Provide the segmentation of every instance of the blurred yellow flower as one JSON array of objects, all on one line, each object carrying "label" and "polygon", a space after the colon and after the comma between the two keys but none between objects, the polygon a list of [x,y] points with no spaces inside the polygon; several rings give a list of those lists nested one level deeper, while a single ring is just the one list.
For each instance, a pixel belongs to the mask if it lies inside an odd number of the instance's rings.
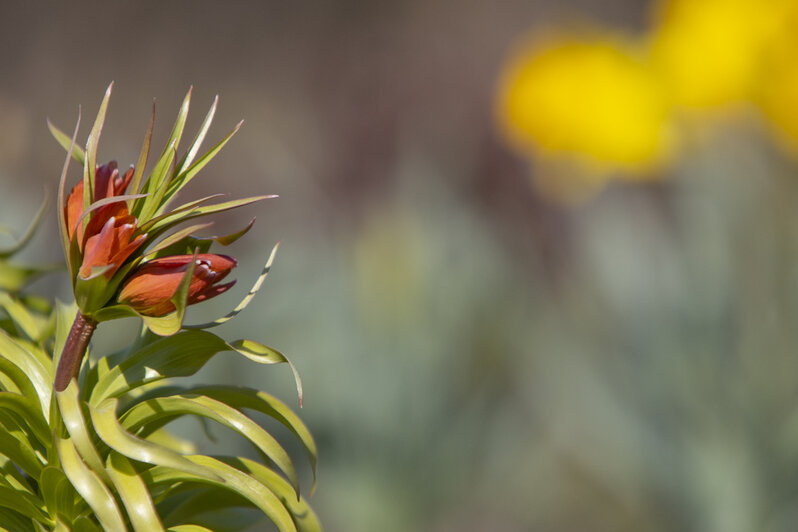
[{"label": "blurred yellow flower", "polygon": [[761,79],[755,95],[756,100],[765,115],[774,126],[780,136],[792,150],[798,149],[798,60],[798,35],[794,29],[798,19],[798,1],[791,0],[792,11],[783,19],[785,23],[778,39],[774,42],[763,66]]},{"label": "blurred yellow flower", "polygon": [[695,109],[710,109],[749,100],[759,79],[763,56],[781,30],[787,9],[795,0],[670,0],[660,4],[657,10],[656,25],[651,40],[652,56],[675,105]]},{"label": "blurred yellow flower", "polygon": [[647,64],[632,48],[613,36],[603,36],[593,39],[562,37],[523,44],[510,58],[504,69],[499,88],[498,112],[501,128],[514,147],[525,154],[534,153],[554,157],[569,156],[592,176],[604,179],[614,171],[621,170],[625,178],[640,178],[666,158],[669,151],[670,137],[669,108],[664,94]]}]

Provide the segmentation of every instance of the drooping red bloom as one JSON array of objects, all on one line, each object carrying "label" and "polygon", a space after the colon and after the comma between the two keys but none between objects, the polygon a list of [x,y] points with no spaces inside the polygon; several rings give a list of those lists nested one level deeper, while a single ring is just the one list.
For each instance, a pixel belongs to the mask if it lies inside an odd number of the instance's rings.
[{"label": "drooping red bloom", "polygon": [[[70,191],[64,206],[64,213],[68,234],[71,241],[76,232],[79,247],[83,254],[83,259],[79,272],[80,277],[86,278],[91,275],[92,269],[110,266],[103,274],[108,278],[112,277],[125,260],[145,241],[147,235],[141,235],[131,240],[136,228],[137,219],[129,214],[126,203],[122,201],[106,205],[93,212],[84,230],[82,222],[78,223],[83,213],[83,180]],[[124,194],[132,178],[134,171],[132,167],[120,178],[115,160],[97,168],[95,175],[95,188],[94,201]]]},{"label": "drooping red bloom", "polygon": [[[171,300],[192,260],[194,255],[176,255],[151,260],[141,265],[133,275],[126,281],[118,298],[119,302],[128,305],[141,314],[151,316],[163,316],[175,310],[175,306]],[[198,254],[190,283],[187,304],[193,304],[214,297],[226,291],[234,285],[235,281],[220,285],[216,283],[224,279],[237,264],[235,259],[226,255],[210,254]]]}]

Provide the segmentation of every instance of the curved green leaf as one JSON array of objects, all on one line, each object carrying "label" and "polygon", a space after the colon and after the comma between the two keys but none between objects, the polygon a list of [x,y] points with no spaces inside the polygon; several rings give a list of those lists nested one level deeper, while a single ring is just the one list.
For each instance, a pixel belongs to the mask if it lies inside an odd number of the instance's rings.
[{"label": "curved green leaf", "polygon": [[198,476],[213,478],[215,475],[206,468],[199,466],[172,450],[135,436],[125,431],[117,419],[116,408],[118,401],[114,399],[108,399],[96,407],[89,407],[94,426],[99,438],[112,449],[125,456],[134,460],[155,465],[166,466],[176,470]]},{"label": "curved green leaf", "polygon": [[316,479],[316,470],[318,453],[316,444],[309,430],[299,417],[284,403],[275,397],[262,391],[244,387],[216,385],[218,386],[201,386],[193,387],[183,390],[182,394],[194,394],[206,396],[237,409],[251,409],[267,415],[277,420],[291,431],[299,440],[303,446],[311,464],[313,475],[313,486],[310,491],[311,495],[315,489]]},{"label": "curved green leaf", "polygon": [[193,455],[186,458],[215,472],[223,480],[215,481],[203,478],[192,478],[167,468],[155,467],[141,473],[147,485],[155,485],[163,483],[169,484],[194,480],[200,482],[207,482],[236,492],[243,496],[264,512],[275,524],[281,532],[298,532],[290,514],[278,497],[269,489],[256,479],[222,462],[211,457],[199,455]]},{"label": "curved green leaf", "polygon": [[74,446],[89,468],[105,482],[110,481],[104,464],[94,444],[83,414],[78,394],[78,387],[74,378],[63,392],[54,392],[61,416]]},{"label": "curved green leaf", "polygon": [[123,456],[114,452],[110,452],[108,462],[108,473],[121,498],[131,522],[133,529],[137,532],[155,532],[165,530],[156,512],[150,495],[145,484],[131,463]]},{"label": "curved green leaf", "polygon": [[149,399],[137,404],[122,416],[121,424],[133,433],[151,423],[164,417],[171,417],[181,414],[191,414],[211,419],[239,433],[269,457],[287,476],[298,494],[299,488],[297,473],[289,456],[276,439],[251,419],[238,410],[222,402],[206,396],[194,395],[177,395],[166,397]]},{"label": "curved green leaf", "polygon": [[14,532],[40,532],[40,530],[34,527],[33,522],[19,513],[9,508],[0,507],[0,523],[6,527],[5,530],[10,530]]},{"label": "curved green leaf", "polygon": [[64,472],[74,487],[94,512],[100,523],[106,530],[123,531],[127,530],[120,511],[112,494],[98,476],[85,465],[78,454],[77,450],[69,438],[63,439],[58,438],[56,444],[58,453]]},{"label": "curved green leaf", "polygon": [[44,414],[49,412],[53,381],[52,368],[45,368],[36,356],[30,352],[0,329],[0,356],[4,357],[23,371],[30,381],[36,390]]},{"label": "curved green leaf", "polygon": [[28,493],[15,490],[9,487],[0,485],[0,506],[12,509],[29,518],[50,526],[54,525],[54,521],[41,510],[38,500]]},{"label": "curved green leaf", "polygon": [[291,485],[286,480],[269,468],[252,460],[240,457],[215,457],[219,460],[255,478],[277,495],[291,514],[298,532],[321,532],[321,525],[317,517],[304,498],[297,498]]},{"label": "curved green leaf", "polygon": [[85,151],[79,146],[75,145],[73,140],[68,135],[62,131],[51,122],[48,117],[46,121],[49,130],[55,139],[72,157],[75,161],[82,165],[84,164],[85,158]]},{"label": "curved green leaf", "polygon": [[77,508],[75,504],[77,493],[63,471],[59,468],[51,465],[43,469],[39,479],[39,489],[46,507],[51,517],[55,519],[62,514],[69,522],[73,521],[77,514]]},{"label": "curved green leaf", "polygon": [[68,260],[70,255],[70,240],[67,229],[67,223],[63,207],[65,204],[65,184],[69,166],[72,157],[73,149],[75,146],[75,142],[79,128],[81,117],[81,111],[79,106],[78,115],[75,128],[65,160],[59,182],[57,198],[58,211],[57,216],[63,251],[66,258],[70,274],[70,278],[73,278],[75,273],[73,270],[72,262]]},{"label": "curved green leaf", "polygon": [[228,314],[211,322],[195,325],[186,325],[185,328],[195,328],[204,329],[216,326],[224,323],[232,319],[245,309],[254,297],[261,287],[267,276],[273,263],[279,245],[279,241],[273,248],[261,273],[252,287],[247,294],[237,306]]},{"label": "curved green leaf", "polygon": [[16,414],[32,432],[43,445],[48,445],[52,438],[51,432],[43,416],[38,404],[35,399],[11,392],[0,392],[0,410],[4,410]]}]

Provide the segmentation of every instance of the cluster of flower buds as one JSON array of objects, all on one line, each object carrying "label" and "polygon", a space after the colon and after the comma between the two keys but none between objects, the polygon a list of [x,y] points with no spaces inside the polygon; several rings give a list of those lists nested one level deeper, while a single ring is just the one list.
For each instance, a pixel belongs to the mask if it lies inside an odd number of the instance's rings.
[{"label": "cluster of flower buds", "polygon": [[[178,224],[200,217],[238,207],[274,196],[260,196],[208,205],[213,196],[170,208],[169,204],[177,194],[218,152],[239,128],[240,124],[204,155],[197,157],[199,148],[208,130],[216,108],[215,100],[195,139],[181,159],[176,158],[177,146],[182,135],[190,100],[191,89],[185,98],[166,146],[147,178],[143,175],[149,153],[153,124],[151,120],[138,162],[121,175],[114,160],[99,167],[96,162],[96,152],[111,90],[109,85],[84,150],[74,145],[78,127],[71,138],[50,124],[51,132],[68,151],[59,189],[60,212],[59,217],[62,239],[79,311],[60,357],[55,386],[57,392],[65,389],[77,374],[91,335],[99,322],[126,316],[140,316],[151,331],[161,335],[173,334],[181,328],[186,306],[206,300],[229,290],[236,281],[219,284],[237,264],[235,258],[207,252],[214,242],[227,245],[248,231],[252,223],[232,235],[204,238],[193,236],[194,232],[211,224],[203,224],[177,229]],[[64,198],[64,185],[71,158],[83,164],[83,177]]]}]

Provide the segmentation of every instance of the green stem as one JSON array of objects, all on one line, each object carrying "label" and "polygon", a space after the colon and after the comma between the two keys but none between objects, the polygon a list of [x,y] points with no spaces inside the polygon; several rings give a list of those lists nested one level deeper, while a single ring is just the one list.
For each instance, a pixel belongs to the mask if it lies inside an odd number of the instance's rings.
[{"label": "green stem", "polygon": [[55,378],[55,392],[61,392],[68,386],[72,379],[77,377],[81,364],[83,358],[90,340],[97,325],[97,322],[85,316],[79,311],[78,311],[64,346],[59,362]]}]

